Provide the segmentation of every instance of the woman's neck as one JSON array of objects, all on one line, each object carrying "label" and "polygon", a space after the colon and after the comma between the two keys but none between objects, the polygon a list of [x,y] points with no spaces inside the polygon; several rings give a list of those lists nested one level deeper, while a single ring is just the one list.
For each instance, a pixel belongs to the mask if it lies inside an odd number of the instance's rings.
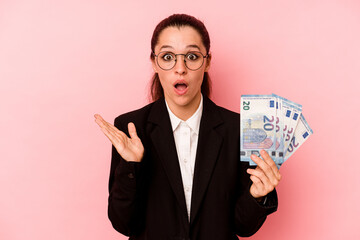
[{"label": "woman's neck", "polygon": [[201,93],[199,93],[189,104],[185,105],[178,105],[175,103],[171,101],[168,101],[165,95],[165,99],[170,109],[174,115],[184,121],[185,121],[191,117],[196,111],[199,106],[201,99]]}]

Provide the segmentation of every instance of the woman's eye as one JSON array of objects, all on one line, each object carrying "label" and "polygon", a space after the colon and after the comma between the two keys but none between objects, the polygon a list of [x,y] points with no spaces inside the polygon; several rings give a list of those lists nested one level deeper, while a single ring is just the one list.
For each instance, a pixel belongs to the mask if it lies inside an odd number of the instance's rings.
[{"label": "woman's eye", "polygon": [[187,55],[187,59],[192,60],[190,61],[194,61],[197,60],[199,56],[197,54],[193,53],[188,53]]},{"label": "woman's eye", "polygon": [[173,60],[173,58],[174,58],[172,54],[165,54],[162,58],[164,59],[162,60],[169,61]]}]

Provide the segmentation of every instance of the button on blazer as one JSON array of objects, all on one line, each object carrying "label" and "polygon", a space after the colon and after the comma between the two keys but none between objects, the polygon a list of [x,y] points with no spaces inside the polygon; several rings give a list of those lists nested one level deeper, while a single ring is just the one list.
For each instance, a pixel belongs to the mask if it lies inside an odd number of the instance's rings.
[{"label": "button on blazer", "polygon": [[140,109],[118,116],[113,124],[128,135],[127,124],[132,121],[135,125],[137,133],[145,148],[144,157],[140,163],[124,161],[112,145],[112,152],[109,185],[108,212],[109,219],[116,230],[134,240],[190,239],[195,240],[238,240],[237,236],[249,236],[255,233],[262,225],[268,215],[277,209],[277,195],[275,190],[268,194],[266,204],[258,203],[250,194],[249,189],[252,183],[246,171],[248,165],[240,161],[240,118],[239,114],[218,106],[208,98],[204,96],[203,105],[203,112],[200,125],[193,180],[190,219],[188,217],[179,163],[169,116],[164,97]]}]

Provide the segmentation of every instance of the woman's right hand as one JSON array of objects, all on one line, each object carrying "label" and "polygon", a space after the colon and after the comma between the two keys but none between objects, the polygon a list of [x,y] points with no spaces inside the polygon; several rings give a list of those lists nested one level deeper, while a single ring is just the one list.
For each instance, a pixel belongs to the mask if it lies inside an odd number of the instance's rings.
[{"label": "woman's right hand", "polygon": [[142,143],[140,139],[137,135],[135,126],[131,121],[128,125],[128,130],[130,138],[124,133],[111,124],[105,121],[99,114],[94,114],[95,121],[100,127],[103,133],[107,136],[123,159],[130,162],[141,162],[144,154],[144,148]]}]

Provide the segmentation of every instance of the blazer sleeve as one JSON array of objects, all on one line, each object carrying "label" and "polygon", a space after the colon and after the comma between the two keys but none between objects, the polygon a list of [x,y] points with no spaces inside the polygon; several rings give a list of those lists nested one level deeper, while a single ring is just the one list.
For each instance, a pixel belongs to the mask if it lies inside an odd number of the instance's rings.
[{"label": "blazer sleeve", "polygon": [[[142,163],[125,161],[119,154],[114,146],[112,146],[111,165],[110,170],[109,187],[108,210],[108,216],[114,228],[119,232],[127,236],[132,236],[137,234],[142,227],[143,222],[142,217],[144,205],[142,200],[141,187],[141,167]],[[114,126],[128,135],[127,128],[124,128],[125,124],[122,124],[119,118],[114,121]]]},{"label": "blazer sleeve", "polygon": [[250,187],[252,183],[250,179],[250,175],[245,170],[250,166],[246,163],[240,161],[239,167],[239,171],[238,180],[240,185],[238,189],[240,189],[236,202],[235,211],[235,226],[237,235],[244,237],[250,236],[257,232],[263,224],[266,219],[267,215],[271,214],[277,210],[278,203],[276,190],[275,189],[266,196],[266,203],[264,204],[258,202],[250,193]]}]

